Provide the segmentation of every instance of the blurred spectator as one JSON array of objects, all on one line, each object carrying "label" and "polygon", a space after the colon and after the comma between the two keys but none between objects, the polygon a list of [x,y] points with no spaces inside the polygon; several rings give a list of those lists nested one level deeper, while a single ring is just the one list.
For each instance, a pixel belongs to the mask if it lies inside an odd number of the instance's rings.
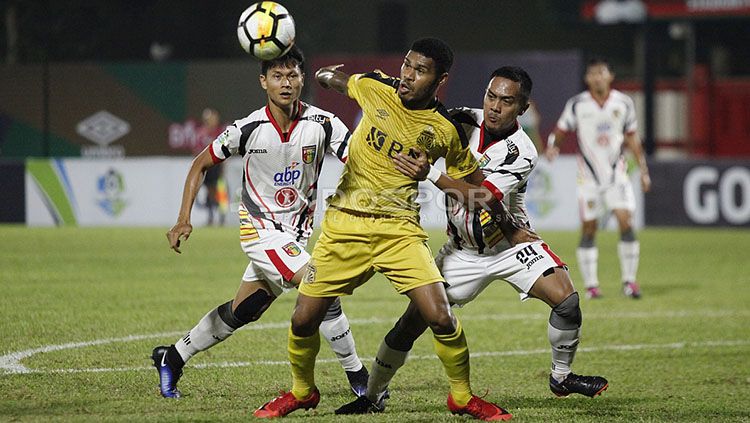
[{"label": "blurred spectator", "polygon": [[518,117],[518,122],[526,133],[531,139],[539,154],[545,151],[541,142],[541,137],[539,131],[539,125],[541,118],[534,101],[530,99],[528,104],[529,106],[525,112]]},{"label": "blurred spectator", "polygon": [[[218,225],[223,225],[228,208],[228,197],[226,183],[223,176],[223,164],[220,163],[206,170],[205,178],[203,184],[206,188],[206,198],[203,204],[208,210],[208,216],[207,225],[212,226],[218,213]],[[197,131],[198,135],[197,137],[198,141],[194,147],[194,155],[198,154],[224,131],[225,127],[221,122],[220,114],[215,109],[207,108],[203,110],[201,118],[202,122]]]}]

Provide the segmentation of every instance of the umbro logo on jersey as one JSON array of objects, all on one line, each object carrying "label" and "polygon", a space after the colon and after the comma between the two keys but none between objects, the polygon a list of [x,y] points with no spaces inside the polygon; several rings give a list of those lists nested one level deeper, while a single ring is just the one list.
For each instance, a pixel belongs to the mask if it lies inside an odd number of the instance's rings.
[{"label": "umbro logo on jersey", "polygon": [[269,152],[265,149],[248,149],[247,152],[248,156],[250,154],[265,154]]},{"label": "umbro logo on jersey", "polygon": [[387,111],[383,109],[377,109],[377,117],[384,119],[385,119],[390,116],[389,115]]}]

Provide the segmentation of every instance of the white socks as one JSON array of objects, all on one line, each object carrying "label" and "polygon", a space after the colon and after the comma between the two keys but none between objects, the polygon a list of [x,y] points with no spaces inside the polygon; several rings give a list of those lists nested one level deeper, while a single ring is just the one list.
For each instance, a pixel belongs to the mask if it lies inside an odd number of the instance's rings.
[{"label": "white socks", "polygon": [[182,338],[175,343],[175,347],[182,358],[185,363],[193,356],[199,352],[208,349],[222,341],[231,335],[235,331],[220,318],[217,307],[206,314],[193,329],[192,329]]},{"label": "white socks", "polygon": [[599,283],[597,271],[598,259],[598,247],[593,247],[587,248],[577,247],[576,254],[580,272],[582,277],[585,288],[599,287]]},{"label": "white socks", "polygon": [[618,252],[620,263],[622,279],[623,283],[628,282],[635,282],[639,261],[639,254],[640,250],[638,241],[632,241],[628,242],[620,241],[618,244]]},{"label": "white socks", "polygon": [[559,382],[563,381],[567,375],[571,372],[571,366],[574,359],[578,344],[581,330],[580,329],[564,330],[558,329],[548,323],[548,338],[552,348],[552,368],[551,372],[553,377]]},{"label": "white socks", "polygon": [[409,352],[395,350],[389,347],[383,339],[370,371],[367,390],[367,397],[376,404],[385,392],[390,382],[400,367],[402,367],[408,356]]},{"label": "white socks", "polygon": [[321,334],[328,342],[345,371],[359,371],[363,366],[356,352],[355,342],[351,332],[349,323],[346,316],[343,312],[337,317],[330,320],[324,320],[321,324],[319,329]]}]

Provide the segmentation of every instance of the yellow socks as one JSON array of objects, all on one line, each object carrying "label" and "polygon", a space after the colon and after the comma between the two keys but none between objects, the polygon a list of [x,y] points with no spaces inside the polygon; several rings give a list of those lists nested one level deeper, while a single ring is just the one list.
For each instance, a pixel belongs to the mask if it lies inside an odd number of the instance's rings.
[{"label": "yellow socks", "polygon": [[456,319],[456,330],[453,334],[443,335],[433,334],[434,338],[434,348],[444,367],[449,380],[451,394],[455,402],[460,406],[465,406],[471,400],[469,351],[465,336],[460,322]]},{"label": "yellow socks", "polygon": [[288,334],[288,353],[292,371],[293,383],[291,391],[295,398],[301,400],[309,397],[315,388],[314,371],[316,357],[319,351],[320,345],[320,339],[318,331],[311,337],[299,337],[294,335],[290,327]]}]

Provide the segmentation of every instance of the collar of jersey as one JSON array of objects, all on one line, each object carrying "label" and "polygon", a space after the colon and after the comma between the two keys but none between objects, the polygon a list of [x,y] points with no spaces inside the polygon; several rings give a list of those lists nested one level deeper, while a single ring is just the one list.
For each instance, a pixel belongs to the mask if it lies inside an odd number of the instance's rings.
[{"label": "collar of jersey", "polygon": [[296,126],[299,121],[302,114],[302,109],[303,105],[301,101],[297,100],[297,111],[296,115],[291,124],[287,133],[283,132],[280,126],[273,116],[267,104],[265,107],[265,111],[268,118],[271,123],[276,130],[282,143],[285,143],[289,141],[293,130]]},{"label": "collar of jersey", "polygon": [[516,132],[517,132],[519,128],[519,124],[517,120],[516,121],[514,127],[499,137],[493,137],[489,132],[485,130],[485,126],[484,122],[481,123],[480,128],[480,136],[478,150],[479,153],[483,154],[486,150],[497,142],[508,138]]}]

